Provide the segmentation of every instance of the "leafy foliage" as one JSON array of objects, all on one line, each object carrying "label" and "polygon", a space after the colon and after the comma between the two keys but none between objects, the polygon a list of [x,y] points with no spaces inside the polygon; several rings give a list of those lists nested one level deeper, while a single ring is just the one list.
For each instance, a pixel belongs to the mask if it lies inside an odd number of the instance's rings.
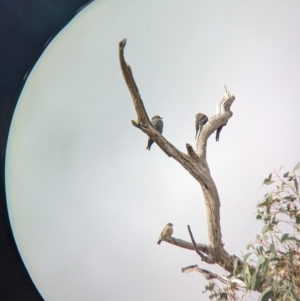
[{"label": "leafy foliage", "polygon": [[228,279],[233,276],[241,278],[246,285],[246,290],[241,294],[230,283],[226,286],[221,288],[215,283],[211,283],[205,289],[211,293],[210,298],[213,300],[247,300],[252,299],[251,292],[256,291],[260,293],[259,301],[277,300],[288,301],[300,301],[300,202],[300,161],[291,172],[284,173],[282,177],[276,172],[271,173],[264,181],[262,185],[270,185],[274,186],[272,192],[266,194],[262,200],[258,203],[256,216],[257,220],[261,220],[264,224],[261,235],[257,235],[256,239],[252,242],[248,244],[247,249],[252,251],[243,256],[242,264],[234,263],[234,269],[233,274],[228,276]]}]

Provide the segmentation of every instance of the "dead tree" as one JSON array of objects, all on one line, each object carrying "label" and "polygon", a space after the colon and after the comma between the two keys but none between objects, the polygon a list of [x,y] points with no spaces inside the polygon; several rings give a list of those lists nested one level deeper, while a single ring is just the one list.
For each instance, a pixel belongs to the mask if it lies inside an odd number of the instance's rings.
[{"label": "dead tree", "polygon": [[[133,125],[141,130],[151,138],[168,156],[173,158],[185,168],[195,179],[200,185],[203,192],[206,208],[208,236],[209,240],[207,244],[200,243],[196,244],[189,228],[192,243],[185,241],[173,237],[162,240],[179,247],[191,250],[195,250],[202,260],[210,264],[218,264],[229,273],[233,272],[235,264],[243,264],[235,255],[230,255],[225,249],[222,241],[222,237],[220,221],[220,201],[217,189],[210,172],[206,158],[207,139],[219,128],[227,123],[233,114],[230,110],[231,106],[236,97],[225,88],[225,94],[219,103],[220,109],[220,113],[210,118],[201,130],[196,140],[196,151],[190,144],[186,144],[187,154],[180,151],[166,139],[154,128],[149,119],[142,100],[132,74],[130,66],[125,62],[124,55],[124,49],[126,45],[126,39],[119,42],[119,57],[122,73],[132,98],[137,115],[137,120],[131,120]],[[214,278],[223,277],[199,268],[196,266],[191,266],[182,269],[182,272],[187,272],[196,271],[201,273],[206,277]],[[243,281],[237,278],[236,281],[240,287],[244,287]],[[221,279],[226,282],[225,276]],[[228,282],[233,282],[231,278]]]}]

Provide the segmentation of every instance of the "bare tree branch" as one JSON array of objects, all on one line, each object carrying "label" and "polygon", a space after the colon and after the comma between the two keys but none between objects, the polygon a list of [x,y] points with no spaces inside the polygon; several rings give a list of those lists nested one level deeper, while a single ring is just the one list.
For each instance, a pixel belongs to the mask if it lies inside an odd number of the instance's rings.
[{"label": "bare tree branch", "polygon": [[[164,241],[168,243],[185,249],[190,250],[195,250],[194,246],[192,243],[179,239],[172,237],[171,237],[167,239],[161,238],[161,241]],[[196,245],[198,250],[208,255],[209,253],[209,246],[205,244],[197,243]]]},{"label": "bare tree branch", "polygon": [[199,268],[197,265],[194,265],[183,268],[182,267],[182,272],[185,273],[194,272],[198,272],[200,273],[208,280],[216,279],[223,283],[227,285],[231,285],[233,284],[238,288],[246,289],[246,285],[242,279],[234,276],[228,277],[214,273],[204,269]]},{"label": "bare tree branch", "polygon": [[[131,123],[140,129],[145,133],[169,156],[173,158],[179,163],[197,180],[201,187],[203,192],[206,207],[208,236],[209,238],[208,246],[209,254],[215,261],[219,265],[229,272],[233,272],[233,267],[234,257],[228,254],[224,247],[222,239],[220,220],[220,200],[216,186],[211,176],[209,168],[206,159],[206,153],[207,141],[211,134],[221,126],[225,124],[232,115],[230,108],[235,98],[225,87],[225,94],[219,103],[220,109],[220,113],[212,117],[203,127],[196,140],[196,151],[194,151],[191,145],[186,143],[187,155],[180,151],[167,140],[153,127],[148,117],[142,100],[132,74],[131,69],[124,60],[124,50],[126,43],[126,39],[119,42],[119,56],[122,72],[126,83],[132,98],[137,115],[137,120]],[[166,241],[175,244],[173,238]]]},{"label": "bare tree branch", "polygon": [[138,116],[138,120],[146,124],[151,124],[150,122],[140,95],[136,84],[134,80],[130,66],[125,63],[123,51],[126,45],[127,40],[123,38],[123,40],[119,42],[119,58],[121,65],[122,72],[128,88],[132,97],[137,115]]}]

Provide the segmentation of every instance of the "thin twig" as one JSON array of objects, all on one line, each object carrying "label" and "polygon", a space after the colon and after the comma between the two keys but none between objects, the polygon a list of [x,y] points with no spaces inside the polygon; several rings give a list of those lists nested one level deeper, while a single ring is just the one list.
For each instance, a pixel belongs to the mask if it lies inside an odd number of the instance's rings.
[{"label": "thin twig", "polygon": [[197,254],[201,257],[201,260],[206,261],[207,261],[207,257],[201,253],[198,249],[196,245],[196,243],[193,236],[192,232],[189,225],[188,226],[187,225],[190,236],[191,239],[195,250]]}]

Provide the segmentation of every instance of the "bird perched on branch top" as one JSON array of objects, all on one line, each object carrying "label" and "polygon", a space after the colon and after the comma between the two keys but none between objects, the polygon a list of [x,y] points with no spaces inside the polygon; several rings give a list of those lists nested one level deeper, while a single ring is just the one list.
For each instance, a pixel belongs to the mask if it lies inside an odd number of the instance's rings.
[{"label": "bird perched on branch top", "polygon": [[207,123],[208,119],[206,115],[202,113],[197,113],[195,117],[196,118],[195,123],[196,133],[195,140],[197,137],[198,133],[200,133],[203,126],[204,125]]},{"label": "bird perched on branch top", "polygon": [[220,133],[222,129],[227,123],[226,121],[226,123],[219,127],[216,131],[216,141],[220,141],[219,140]]},{"label": "bird perched on branch top", "polygon": [[[220,133],[223,127],[227,125],[227,122],[225,123],[219,127],[216,131],[216,141],[219,141]],[[223,100],[221,100],[217,105],[216,113],[217,115],[222,113],[222,104]],[[226,87],[225,88],[226,90]]]},{"label": "bird perched on branch top", "polygon": [[[162,134],[163,128],[163,124],[162,117],[159,116],[159,115],[155,115],[151,118],[151,122],[156,129],[156,130],[160,132],[160,134]],[[149,137],[148,139],[148,143],[146,149],[150,150],[151,146],[152,145],[154,141]]]},{"label": "bird perched on branch top", "polygon": [[162,243],[161,242],[162,237],[163,239],[171,237],[171,236],[173,233],[173,227],[172,229],[173,224],[172,223],[168,223],[164,228],[160,236],[160,238],[157,243],[158,244]]}]

